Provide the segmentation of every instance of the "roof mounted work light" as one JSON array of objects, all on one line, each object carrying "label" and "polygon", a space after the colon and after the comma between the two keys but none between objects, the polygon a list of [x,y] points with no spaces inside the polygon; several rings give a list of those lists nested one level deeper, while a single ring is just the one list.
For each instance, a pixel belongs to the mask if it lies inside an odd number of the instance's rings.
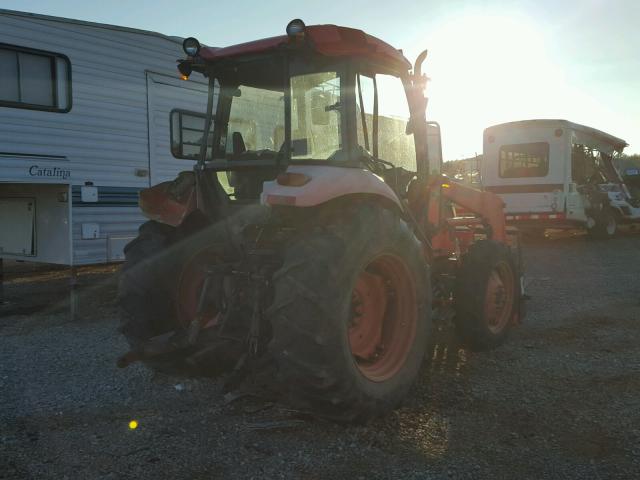
[{"label": "roof mounted work light", "polygon": [[193,57],[193,56],[197,55],[199,51],[201,46],[199,42],[196,38],[192,37],[187,37],[183,42],[183,49],[186,54]]},{"label": "roof mounted work light", "polygon": [[306,26],[304,22],[300,19],[294,19],[288,23],[286,28],[286,32],[289,37],[298,37],[304,35]]}]

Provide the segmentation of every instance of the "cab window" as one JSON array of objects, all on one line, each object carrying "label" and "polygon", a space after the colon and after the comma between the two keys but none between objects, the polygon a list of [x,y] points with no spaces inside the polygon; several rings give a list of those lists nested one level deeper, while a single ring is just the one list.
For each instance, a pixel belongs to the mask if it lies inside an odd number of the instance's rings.
[{"label": "cab window", "polygon": [[280,150],[283,142],[284,122],[284,105],[282,91],[240,85],[232,99],[226,139],[223,139],[225,154],[239,155],[245,152],[260,152],[265,151],[276,153]]},{"label": "cab window", "polygon": [[[206,115],[202,113],[178,109],[173,109],[170,114],[170,142],[172,155],[177,159],[198,160],[200,153],[200,148],[204,135]],[[213,122],[208,137],[208,143],[207,160],[211,160],[213,135]]]},{"label": "cab window", "polygon": [[356,77],[356,125],[358,146],[366,153],[412,172],[417,171],[415,144],[413,135],[406,132],[410,115],[404,87],[401,79],[390,75],[376,74],[372,76],[359,73]]},{"label": "cab window", "polygon": [[373,116],[375,96],[375,86],[373,77],[359,74],[356,78],[356,125],[358,145],[366,151],[369,155],[374,155],[373,140]]},{"label": "cab window", "polygon": [[322,72],[291,76],[291,160],[336,160],[337,154],[342,150],[341,125],[341,114],[342,110],[340,90],[340,78],[337,72]]},{"label": "cab window", "polygon": [[379,158],[390,162],[396,166],[413,172],[417,171],[415,146],[413,134],[407,134],[406,130],[409,119],[409,109],[403,84],[400,78],[388,75],[376,75],[376,79],[378,95],[378,144],[378,150]]}]

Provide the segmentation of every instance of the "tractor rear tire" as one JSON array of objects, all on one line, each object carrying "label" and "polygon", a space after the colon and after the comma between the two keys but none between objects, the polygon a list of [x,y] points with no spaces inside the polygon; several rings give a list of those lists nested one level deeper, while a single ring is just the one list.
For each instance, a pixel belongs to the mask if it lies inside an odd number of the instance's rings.
[{"label": "tractor rear tire", "polygon": [[[120,273],[118,295],[121,316],[120,331],[134,350],[150,338],[169,332],[184,329],[195,314],[197,301],[204,278],[203,263],[213,262],[217,258],[229,259],[233,255],[229,235],[237,236],[244,226],[264,218],[265,209],[248,207],[229,219],[226,227],[221,224],[210,225],[199,222],[195,225],[187,223],[176,228],[153,221],[145,222],[139,229],[139,236],[125,246],[125,260]],[[201,343],[186,351],[164,354],[147,359],[144,363],[152,369],[165,373],[190,376],[201,375],[209,376],[221,373],[221,364],[214,364],[207,355],[193,356],[187,361],[190,355],[208,346],[209,339],[204,330],[201,334]]]},{"label": "tractor rear tire", "polygon": [[[135,349],[150,338],[178,329],[179,325],[176,314],[177,309],[175,295],[179,276],[175,272],[180,270],[186,258],[186,253],[174,250],[181,237],[179,229],[152,221],[148,221],[139,227],[139,235],[124,248],[125,260],[120,273],[118,293],[120,308],[120,331],[125,337],[131,348]],[[162,373],[191,375],[196,373],[193,366],[184,363],[184,355],[172,354],[164,354],[144,361],[147,366]]]},{"label": "tractor rear tire", "polygon": [[454,297],[456,331],[463,344],[474,351],[485,351],[498,347],[506,340],[511,326],[520,316],[520,279],[516,261],[509,248],[504,244],[490,240],[481,240],[472,245],[462,260],[462,264],[457,275]]},{"label": "tractor rear tire", "polygon": [[430,315],[430,293],[428,268],[422,256],[420,245],[413,233],[395,212],[367,203],[352,205],[349,212],[328,227],[319,227],[291,241],[284,251],[284,263],[274,276],[274,301],[266,313],[272,328],[272,337],[268,348],[276,366],[277,385],[289,403],[296,408],[337,422],[363,422],[383,414],[396,407],[404,398],[419,374],[428,343]]}]

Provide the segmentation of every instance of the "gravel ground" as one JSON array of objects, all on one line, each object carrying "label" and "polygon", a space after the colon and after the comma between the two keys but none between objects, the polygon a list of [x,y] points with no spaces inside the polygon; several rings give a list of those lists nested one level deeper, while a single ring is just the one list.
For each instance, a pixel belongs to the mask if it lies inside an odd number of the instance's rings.
[{"label": "gravel ground", "polygon": [[[69,318],[64,271],[9,271],[5,294],[9,301],[0,310],[0,478],[110,479],[203,478],[299,478],[304,479],[385,478],[640,478],[640,235],[628,234],[608,242],[593,242],[577,235],[553,238],[527,245],[529,315],[502,348],[488,353],[470,353],[456,345],[449,332],[444,332],[416,387],[401,409],[367,426],[341,426],[299,416],[283,407],[247,396],[228,403],[216,381],[156,376],[138,364],[119,371],[114,359],[127,349],[116,330],[115,279],[112,267],[84,269],[80,278],[78,316]],[[135,430],[127,426],[133,418],[139,423]]]}]

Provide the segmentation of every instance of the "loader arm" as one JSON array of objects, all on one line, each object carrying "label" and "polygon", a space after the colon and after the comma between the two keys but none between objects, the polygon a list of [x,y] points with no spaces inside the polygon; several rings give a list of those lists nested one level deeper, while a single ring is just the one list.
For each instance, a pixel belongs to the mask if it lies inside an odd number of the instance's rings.
[{"label": "loader arm", "polygon": [[[450,181],[448,177],[441,175],[431,177],[425,187],[419,180],[409,186],[408,197],[410,210],[428,234],[431,229],[432,242],[445,250],[449,250],[451,239],[448,234],[449,227],[481,225],[487,227],[490,238],[503,243],[507,242],[506,224],[504,212],[504,204],[500,197],[490,192],[482,191]],[[448,200],[460,207],[465,212],[456,211],[454,215],[446,206],[444,200]]]},{"label": "loader arm", "polygon": [[489,226],[491,230],[491,238],[502,243],[507,243],[506,226],[506,222],[504,212],[504,204],[500,197],[493,193],[480,190],[453,182],[441,182],[441,195],[466,210],[482,218],[485,224]]}]

